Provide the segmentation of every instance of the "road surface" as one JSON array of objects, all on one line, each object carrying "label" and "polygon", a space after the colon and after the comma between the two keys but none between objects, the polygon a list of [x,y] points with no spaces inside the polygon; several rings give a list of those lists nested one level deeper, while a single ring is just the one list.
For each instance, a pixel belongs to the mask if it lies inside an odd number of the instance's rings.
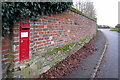
[{"label": "road surface", "polygon": [[98,61],[99,60],[104,48],[106,41],[106,39],[104,35],[101,31],[98,31],[98,33],[96,37],[96,39],[94,43],[91,45],[95,48],[97,48],[97,51],[93,51],[93,54],[89,55],[88,54],[88,58],[87,56],[86,58],[81,60],[79,65],[78,68],[68,75],[63,78],[90,78],[91,76],[94,72],[94,70]]},{"label": "road surface", "polygon": [[99,70],[97,74],[98,76],[96,77],[103,78],[118,78],[118,36],[120,36],[120,33],[114,31],[110,31],[110,29],[100,29],[105,35],[107,39],[108,45],[106,52],[100,67],[100,72]]}]

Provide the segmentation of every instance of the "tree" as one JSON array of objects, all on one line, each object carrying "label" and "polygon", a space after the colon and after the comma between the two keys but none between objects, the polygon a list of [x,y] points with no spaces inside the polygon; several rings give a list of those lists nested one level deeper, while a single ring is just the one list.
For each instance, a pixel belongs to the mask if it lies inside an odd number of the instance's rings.
[{"label": "tree", "polygon": [[89,1],[88,2],[84,2],[80,0],[79,2],[75,4],[75,7],[81,11],[85,14],[89,16],[89,17],[96,18],[96,12],[93,2]]},{"label": "tree", "polygon": [[120,24],[118,24],[114,27],[116,28],[120,28]]}]

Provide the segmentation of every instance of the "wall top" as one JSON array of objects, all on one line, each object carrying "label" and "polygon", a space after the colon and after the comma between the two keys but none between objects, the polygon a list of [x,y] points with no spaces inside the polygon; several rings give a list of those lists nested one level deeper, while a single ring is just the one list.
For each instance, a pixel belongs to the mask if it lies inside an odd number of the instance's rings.
[{"label": "wall top", "polygon": [[79,14],[85,16],[85,17],[90,19],[96,22],[97,20],[97,18],[94,18],[90,17],[83,13],[79,10],[72,7],[72,8],[69,9],[69,10]]}]

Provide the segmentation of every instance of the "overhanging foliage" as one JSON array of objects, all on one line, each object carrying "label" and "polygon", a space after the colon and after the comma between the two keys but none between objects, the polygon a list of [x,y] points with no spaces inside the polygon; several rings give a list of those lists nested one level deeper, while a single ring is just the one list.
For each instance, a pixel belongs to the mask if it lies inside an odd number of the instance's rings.
[{"label": "overhanging foliage", "polygon": [[22,21],[24,19],[35,19],[35,20],[39,19],[41,15],[50,15],[54,14],[61,13],[68,9],[72,6],[73,3],[71,2],[2,2],[2,31],[3,37],[5,34],[9,34],[10,33],[10,29],[12,29],[12,25],[17,22]]}]

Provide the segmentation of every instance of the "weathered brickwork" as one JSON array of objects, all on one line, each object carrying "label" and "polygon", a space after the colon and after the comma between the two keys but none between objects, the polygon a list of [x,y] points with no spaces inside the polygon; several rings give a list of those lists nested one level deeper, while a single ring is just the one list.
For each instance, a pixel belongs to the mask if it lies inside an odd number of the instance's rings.
[{"label": "weathered brickwork", "polygon": [[[10,55],[10,47],[11,49],[10,42],[9,43],[10,39],[9,35],[6,35],[6,36],[2,42],[2,68],[3,72],[7,72],[7,69],[10,63],[10,62],[7,60],[11,58],[9,57]],[[6,73],[3,73],[3,75],[6,75]]]},{"label": "weathered brickwork", "polygon": [[[30,52],[35,53],[43,50],[44,52],[44,48],[45,46],[47,50],[47,47],[55,47],[55,46],[59,47],[59,46],[67,44],[73,42],[77,41],[85,37],[86,36],[96,32],[96,24],[95,24],[96,22],[89,19],[81,15],[77,14],[76,14],[73,12],[66,12],[62,14],[59,14],[51,16],[45,16],[40,18],[40,20],[32,24],[31,25],[32,29],[31,27],[31,47],[32,45],[31,49],[32,51]],[[34,42],[34,43],[32,42],[33,40]]]},{"label": "weathered brickwork", "polygon": [[[9,72],[13,72],[12,75],[13,73],[12,77],[32,77],[46,71],[48,69],[54,65],[52,65],[51,65],[53,63],[55,59],[53,60],[52,58],[56,56],[52,56],[49,58],[50,56],[41,56],[44,54],[49,50],[66,45],[70,43],[76,42],[83,39],[87,36],[93,36],[93,34],[96,34],[96,21],[93,20],[86,17],[81,14],[76,13],[73,11],[68,10],[68,11],[65,12],[60,14],[56,14],[51,16],[42,16],[38,21],[26,20],[22,22],[25,22],[30,23],[30,58],[27,60],[23,61],[19,61],[19,57],[20,53],[19,51],[20,35],[19,29],[20,31],[20,27],[19,23],[17,23],[14,25],[12,37],[12,41],[10,43],[10,36],[6,36],[2,43],[3,47],[2,49],[3,69],[3,73],[9,75],[6,71],[10,64],[12,64],[14,65],[13,69],[9,69]],[[27,75],[26,76],[22,75],[22,71],[24,73],[26,74],[29,73],[29,70],[35,73]],[[28,67],[27,68],[28,70],[25,73],[24,68]],[[64,55],[61,55],[59,51],[56,54],[63,56]],[[35,57],[40,53],[39,57]],[[62,60],[62,59],[58,60],[56,61],[58,62]],[[20,70],[21,72],[16,72]],[[73,53],[75,51],[74,49]],[[62,56],[63,60],[65,57],[63,58]],[[51,62],[48,61],[52,60],[51,61]],[[31,69],[28,69],[29,67]],[[32,62],[35,61],[37,62]],[[44,65],[42,64],[45,63]],[[43,68],[42,70],[40,69]],[[57,59],[59,59],[58,57]],[[48,65],[46,64],[50,64]],[[89,39],[88,40],[89,42]],[[7,60],[8,59],[10,60]],[[26,65],[23,65],[24,64]],[[38,65],[39,64],[41,65]],[[40,72],[37,72],[38,71]]]}]

